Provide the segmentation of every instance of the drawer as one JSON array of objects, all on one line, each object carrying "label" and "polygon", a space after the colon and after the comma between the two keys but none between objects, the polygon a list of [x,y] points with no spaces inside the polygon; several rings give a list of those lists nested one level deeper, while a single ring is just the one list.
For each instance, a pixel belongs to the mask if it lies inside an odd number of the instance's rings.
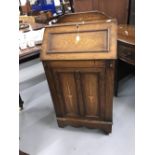
[{"label": "drawer", "polygon": [[121,60],[133,65],[135,64],[135,46],[127,44],[123,44],[119,43],[118,46],[118,58]]}]

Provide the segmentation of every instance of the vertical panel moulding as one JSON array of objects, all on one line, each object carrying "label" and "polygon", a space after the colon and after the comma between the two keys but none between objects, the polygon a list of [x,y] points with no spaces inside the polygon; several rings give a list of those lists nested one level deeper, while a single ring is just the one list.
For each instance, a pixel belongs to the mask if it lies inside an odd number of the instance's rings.
[{"label": "vertical panel moulding", "polygon": [[[98,80],[97,73],[89,72],[85,73],[83,73],[82,78],[82,86],[84,102],[86,113],[87,117],[93,118],[97,118],[99,114],[99,111],[98,92],[99,94],[98,89]],[[96,91],[94,90],[95,88],[96,90]]]},{"label": "vertical panel moulding", "polygon": [[82,115],[81,111],[80,107],[81,109],[81,104],[82,104],[80,100],[80,96],[79,98],[81,90],[79,89],[78,88],[78,82],[77,81],[79,77],[78,78],[79,75],[78,74],[80,73],[74,72],[73,76],[74,76],[75,83],[75,87],[76,91],[75,89],[77,100],[77,105],[78,115],[81,116]]},{"label": "vertical panel moulding", "polygon": [[108,28],[107,33],[107,49],[108,53],[111,49],[110,50],[111,44],[111,40],[110,42],[111,36],[110,38],[111,34],[111,30],[112,29]]},{"label": "vertical panel moulding", "polygon": [[79,81],[81,89],[82,100],[83,102],[83,107],[84,117],[86,117],[86,102],[84,92],[83,79],[82,75],[83,77],[83,73],[79,73],[80,76],[78,77],[80,78]]},{"label": "vertical panel moulding", "polygon": [[98,0],[98,10],[102,12],[105,12],[104,5],[104,0]]},{"label": "vertical panel moulding", "polygon": [[114,60],[107,60],[106,63],[106,81],[105,79],[106,83],[105,85],[106,89],[106,104],[105,117],[106,121],[112,121],[112,117],[113,101],[113,90],[114,86],[113,88],[114,84]]},{"label": "vertical panel moulding", "polygon": [[52,37],[52,33],[49,33],[48,35],[48,39],[47,50],[48,50],[46,54],[48,54],[48,51],[51,51],[51,45],[52,47],[51,43],[53,38]]},{"label": "vertical panel moulding", "polygon": [[60,73],[60,79],[59,79],[62,90],[62,91],[64,102],[66,114],[66,116],[76,116],[76,118],[79,114],[78,103],[77,99],[78,101],[77,93],[75,77],[74,72],[69,72],[65,73]]},{"label": "vertical panel moulding", "polygon": [[57,91],[60,104],[62,114],[63,114],[64,117],[66,113],[65,107],[64,100],[62,97],[62,95],[63,97],[61,89],[59,82],[59,74],[58,76],[59,73],[55,71],[54,72],[54,77],[56,78],[54,78],[56,85],[56,89]]},{"label": "vertical panel moulding", "polygon": [[81,82],[80,77],[80,73],[81,72],[77,71],[75,73],[76,84],[77,94],[78,100],[78,104],[79,112],[80,116],[84,117],[85,115],[85,110],[83,101],[82,90],[81,84],[80,80]]},{"label": "vertical panel moulding", "polygon": [[93,8],[93,10],[98,10],[98,0],[92,0]]},{"label": "vertical panel moulding", "polygon": [[105,88],[105,68],[102,68],[102,70],[99,74],[99,97],[100,109],[99,107],[100,111],[99,113],[102,120],[106,119],[105,118],[105,107],[106,109],[105,104],[106,100],[105,99],[106,95],[104,94],[106,93]]}]

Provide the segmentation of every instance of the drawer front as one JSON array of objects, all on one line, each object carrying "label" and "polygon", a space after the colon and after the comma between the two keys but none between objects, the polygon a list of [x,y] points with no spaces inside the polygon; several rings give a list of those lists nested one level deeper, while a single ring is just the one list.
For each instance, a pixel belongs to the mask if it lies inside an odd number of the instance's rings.
[{"label": "drawer front", "polygon": [[121,60],[133,65],[135,64],[135,46],[127,44],[123,44],[119,43],[118,46],[118,58]]}]

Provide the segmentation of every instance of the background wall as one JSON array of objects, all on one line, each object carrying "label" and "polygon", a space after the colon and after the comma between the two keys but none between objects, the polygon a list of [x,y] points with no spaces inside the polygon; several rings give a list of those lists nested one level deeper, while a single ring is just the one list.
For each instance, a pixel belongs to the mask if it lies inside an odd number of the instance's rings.
[{"label": "background wall", "polygon": [[130,0],[130,6],[129,19],[129,24],[134,25],[135,25],[135,0]]},{"label": "background wall", "polygon": [[129,4],[129,0],[75,0],[73,1],[74,3],[74,8],[75,12],[88,11],[94,10],[98,10],[104,12],[108,15],[114,18],[117,18],[118,22],[118,23],[122,24],[126,24],[128,21],[128,16]]}]

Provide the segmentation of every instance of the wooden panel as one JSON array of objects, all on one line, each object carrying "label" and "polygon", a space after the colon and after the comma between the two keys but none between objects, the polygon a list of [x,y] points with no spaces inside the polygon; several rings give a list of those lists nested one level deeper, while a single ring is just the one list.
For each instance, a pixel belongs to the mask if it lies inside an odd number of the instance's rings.
[{"label": "wooden panel", "polygon": [[93,10],[98,10],[99,4],[99,0],[93,0],[92,4],[93,2]]},{"label": "wooden panel", "polygon": [[74,8],[75,12],[81,12],[88,11],[97,10],[101,11],[114,18],[117,18],[119,24],[127,24],[129,7],[129,0],[74,0]]},{"label": "wooden panel", "polygon": [[132,25],[128,25],[124,24],[126,25],[119,25],[118,28],[118,39],[117,40],[128,44],[135,45],[135,27]]},{"label": "wooden panel", "polygon": [[102,12],[97,11],[93,12],[95,11],[90,11],[88,12],[87,13],[85,12],[77,13],[67,14],[63,16],[62,16],[58,19],[58,23],[64,23],[83,22],[92,21],[103,20],[107,20],[111,18]]},{"label": "wooden panel", "polygon": [[129,13],[128,24],[133,25],[135,25],[135,0],[130,0],[129,3],[130,3],[129,8]]},{"label": "wooden panel", "polygon": [[106,78],[105,82],[106,84],[105,88],[106,86],[105,92],[106,102],[104,110],[105,117],[105,121],[111,121],[112,123],[112,113],[113,107],[112,109],[113,105],[113,98],[114,82],[114,75],[115,65],[115,61],[107,61],[106,66],[106,70],[105,77],[106,75],[105,80]]},{"label": "wooden panel", "polygon": [[[100,119],[104,120],[104,115],[105,97],[103,93],[105,92],[105,88],[104,83],[105,79],[104,78],[105,71],[105,67],[99,68],[76,68],[66,67],[66,63],[64,61],[64,67],[62,68],[58,68],[54,69],[54,76],[56,83],[57,90],[57,94],[64,97],[59,98],[60,105],[64,112],[64,116],[70,116],[79,117],[81,116],[89,118]],[[52,63],[49,63],[52,68]]]},{"label": "wooden panel", "polygon": [[105,12],[105,13],[114,18],[117,18],[119,25],[121,22],[121,24],[125,23],[123,24],[127,23],[128,18],[128,14],[129,0],[99,0],[99,9],[97,10],[101,11]]},{"label": "wooden panel", "polygon": [[93,60],[89,61],[44,61],[44,65],[49,85],[52,95],[54,105],[56,112],[58,124],[60,127],[64,127],[66,125],[72,125],[77,127],[80,126],[84,126],[94,128],[98,128],[102,129],[108,133],[111,132],[112,120],[112,106],[113,88],[114,66],[114,61],[110,60],[111,61],[105,60],[96,60],[94,61]]},{"label": "wooden panel", "polygon": [[118,55],[119,59],[123,61],[132,65],[135,65],[135,46],[130,44],[124,43],[119,41],[118,44]]},{"label": "wooden panel", "polygon": [[61,53],[70,52],[104,52],[108,52],[108,47],[109,43],[108,36],[108,30],[104,30],[100,31],[87,31],[79,32],[61,33],[55,34],[51,33],[49,36],[49,42],[48,53],[61,52]]},{"label": "wooden panel", "polygon": [[75,12],[79,12],[88,11],[94,10],[93,5],[93,0],[74,0],[74,8]]},{"label": "wooden panel", "polygon": [[61,85],[60,86],[61,88],[59,89],[62,89],[63,98],[64,98],[65,109],[66,115],[71,116],[78,115],[79,111],[78,113],[78,107],[77,96],[76,87],[74,73],[59,73],[60,83]]},{"label": "wooden panel", "polygon": [[99,0],[74,0],[74,10],[75,12],[79,12],[88,11],[97,10],[99,5]]},{"label": "wooden panel", "polygon": [[48,62],[43,62],[43,67],[44,65],[45,72],[47,79],[50,91],[51,96],[54,104],[54,107],[56,114],[57,117],[63,117],[64,113],[64,108],[63,103],[61,99],[61,92],[60,92],[58,87],[57,86],[57,80],[54,78],[57,78],[57,76],[53,74],[53,70],[49,62],[47,63]]},{"label": "wooden panel", "polygon": [[122,24],[126,24],[128,19],[128,14],[129,0],[107,0],[109,1],[105,0],[99,0],[99,11],[103,11],[104,12],[110,16],[114,18],[117,18],[119,25],[120,23]]},{"label": "wooden panel", "polygon": [[133,65],[135,64],[135,30],[134,26],[130,25],[119,25],[118,28],[118,55],[119,59]]},{"label": "wooden panel", "polygon": [[99,94],[98,89],[98,74],[96,73],[83,73],[82,75],[81,73],[81,78],[82,82],[83,92],[82,91],[84,98],[85,102],[86,116],[87,117],[95,117],[93,116],[99,117],[99,105],[98,92]]},{"label": "wooden panel", "polygon": [[[81,23],[76,23],[60,24],[49,27],[46,27],[44,35],[42,47],[41,58],[43,60],[85,60],[106,59],[116,59],[117,57],[116,49],[117,43],[116,36],[117,38],[117,29],[116,20],[112,19],[104,21],[96,21]],[[53,43],[51,43],[51,39],[50,34],[60,34],[60,36],[58,37],[53,37],[52,40]],[[80,38],[78,43],[76,44],[74,43],[75,39],[78,34],[79,31],[79,36]],[[50,52],[48,48],[52,48],[55,52]],[[81,39],[81,35],[82,37],[82,42]],[[80,50],[80,52],[78,51],[76,50]],[[66,36],[64,34],[65,32]],[[98,33],[101,32],[103,33]],[[58,45],[60,46],[55,46]]]}]

